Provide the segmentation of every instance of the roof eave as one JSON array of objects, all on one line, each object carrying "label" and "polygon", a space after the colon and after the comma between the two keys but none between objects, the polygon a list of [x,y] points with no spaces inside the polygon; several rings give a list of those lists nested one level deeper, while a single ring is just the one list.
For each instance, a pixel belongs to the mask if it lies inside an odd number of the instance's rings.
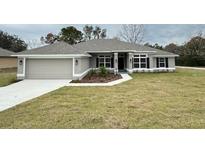
[{"label": "roof eave", "polygon": [[84,52],[91,53],[108,53],[121,52],[125,52],[130,53],[128,52],[137,53],[141,52],[148,53],[156,53],[156,51],[145,51],[131,50],[112,50],[108,51],[86,51]]},{"label": "roof eave", "polygon": [[179,57],[179,55],[175,54],[169,54],[171,55],[165,54],[167,55],[161,55],[159,54],[157,55],[158,54],[151,56],[153,57]]},{"label": "roof eave", "polygon": [[91,57],[91,55],[87,54],[49,54],[45,55],[41,54],[22,54],[18,55],[10,55],[16,57],[20,57],[35,58],[68,58],[83,57]]}]

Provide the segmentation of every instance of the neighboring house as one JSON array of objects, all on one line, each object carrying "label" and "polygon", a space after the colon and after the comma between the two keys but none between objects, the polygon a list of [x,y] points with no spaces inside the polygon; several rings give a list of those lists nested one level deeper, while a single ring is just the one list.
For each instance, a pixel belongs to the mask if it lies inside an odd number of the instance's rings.
[{"label": "neighboring house", "polygon": [[13,56],[14,52],[1,48],[0,49],[0,69],[9,68],[16,68],[17,66],[17,58],[15,57],[11,57],[12,54]]},{"label": "neighboring house", "polygon": [[49,45],[42,47],[21,52],[17,54],[18,58],[18,68],[17,75],[18,79],[75,79],[80,79],[84,77],[90,69],[98,69],[101,65],[105,67],[111,71],[117,72],[122,71],[126,71],[130,73],[144,71],[144,72],[167,71],[175,71],[175,57],[178,55],[164,51],[140,45],[125,42],[114,39],[99,39],[80,43],[72,46],[64,42],[59,42]]}]

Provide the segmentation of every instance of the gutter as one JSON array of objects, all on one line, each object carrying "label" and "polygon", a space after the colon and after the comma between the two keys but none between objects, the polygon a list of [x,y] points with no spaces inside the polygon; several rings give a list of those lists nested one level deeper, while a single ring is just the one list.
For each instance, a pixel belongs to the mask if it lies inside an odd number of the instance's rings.
[{"label": "gutter", "polygon": [[34,58],[67,58],[82,57],[91,57],[91,55],[79,54],[56,54],[44,55],[40,54],[32,55],[27,54],[23,55],[10,55],[13,57],[19,57]]}]

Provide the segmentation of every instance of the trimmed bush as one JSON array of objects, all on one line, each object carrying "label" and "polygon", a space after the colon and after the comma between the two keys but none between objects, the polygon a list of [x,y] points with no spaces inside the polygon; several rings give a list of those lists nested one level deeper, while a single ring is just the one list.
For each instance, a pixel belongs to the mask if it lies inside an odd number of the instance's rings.
[{"label": "trimmed bush", "polygon": [[100,67],[99,74],[101,76],[106,77],[108,73],[107,69],[103,66],[104,67]]}]

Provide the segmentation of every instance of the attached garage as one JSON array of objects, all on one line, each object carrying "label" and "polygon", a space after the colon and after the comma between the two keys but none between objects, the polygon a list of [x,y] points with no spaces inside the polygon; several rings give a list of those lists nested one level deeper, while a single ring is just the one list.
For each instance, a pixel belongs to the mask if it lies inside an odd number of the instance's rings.
[{"label": "attached garage", "polygon": [[26,65],[25,74],[25,78],[30,79],[72,79],[73,73],[73,60],[72,58],[69,58],[65,59],[26,59]]}]

